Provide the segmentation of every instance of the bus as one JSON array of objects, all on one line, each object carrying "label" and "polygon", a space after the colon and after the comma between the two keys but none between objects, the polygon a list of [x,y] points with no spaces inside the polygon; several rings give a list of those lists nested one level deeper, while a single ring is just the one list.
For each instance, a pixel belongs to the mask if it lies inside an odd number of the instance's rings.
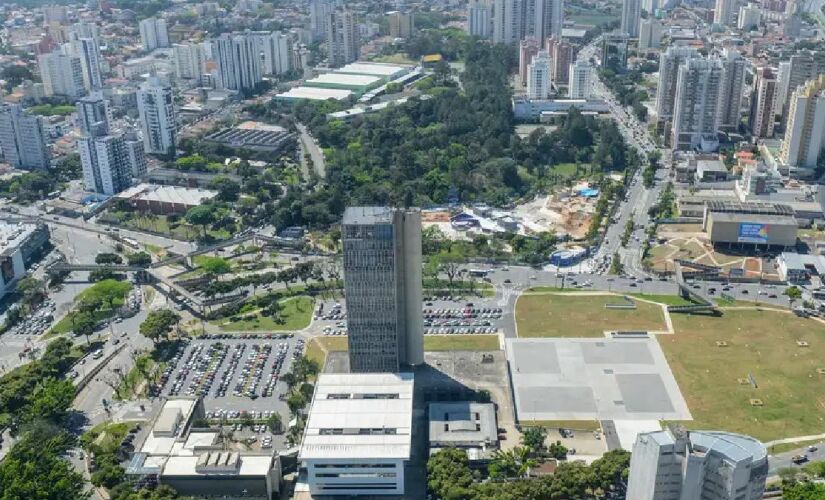
[{"label": "bus", "polygon": [[477,277],[481,278],[485,277],[489,274],[490,270],[476,269],[470,269],[469,268],[468,273],[471,277]]},{"label": "bus", "polygon": [[127,237],[123,237],[121,241],[127,246],[133,249],[134,250],[141,250],[142,248],[139,243],[135,240],[131,238]]}]

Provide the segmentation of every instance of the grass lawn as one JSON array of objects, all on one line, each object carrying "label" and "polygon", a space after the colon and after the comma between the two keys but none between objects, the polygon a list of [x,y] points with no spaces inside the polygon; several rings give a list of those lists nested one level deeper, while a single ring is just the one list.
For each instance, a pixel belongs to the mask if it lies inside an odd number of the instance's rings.
[{"label": "grass lawn", "polygon": [[605,330],[666,330],[663,314],[660,306],[636,301],[637,308],[624,310],[618,309],[608,309],[604,307],[606,303],[622,303],[622,297],[615,295],[524,295],[517,300],[515,314],[519,337],[602,337]]},{"label": "grass lawn", "polygon": [[409,58],[405,53],[394,53],[396,54],[385,55],[379,56],[374,58],[373,61],[376,62],[396,64],[416,64],[419,62]]},{"label": "grass lawn", "polygon": [[441,279],[425,278],[423,281],[423,290],[424,294],[443,294],[448,293],[469,294],[484,297],[491,297],[495,296],[495,291],[493,287],[490,283],[479,281],[472,281],[456,280],[451,284],[447,279]]},{"label": "grass lawn", "polygon": [[[202,232],[200,228],[189,225],[181,219],[177,222],[170,222],[166,216],[160,215],[144,215],[137,213],[115,212],[110,212],[103,218],[124,228],[157,233],[167,235],[173,238],[186,241],[193,241],[199,238]],[[223,229],[216,231],[211,229],[206,232],[217,240],[222,240],[227,239],[231,236],[227,231]]]},{"label": "grass lawn", "polygon": [[[59,321],[55,325],[49,332],[47,336],[57,335],[67,333],[72,330],[71,313],[65,316]],[[105,310],[98,310],[94,312],[94,316],[96,323],[115,316],[116,310],[112,309],[107,309]]]},{"label": "grass lawn", "polygon": [[[555,174],[567,177],[576,177],[576,163],[558,163],[560,164],[553,165],[550,170]],[[589,170],[591,167],[589,163],[583,163],[579,164],[579,168],[580,176],[584,176],[588,175]]]},{"label": "grass lawn", "polygon": [[821,448],[823,444],[823,439],[813,440],[801,441],[790,443],[780,444],[774,445],[769,447],[769,453],[774,455],[787,452],[812,445],[816,445]]},{"label": "grass lawn", "polygon": [[241,316],[242,319],[235,321],[230,318],[210,322],[217,325],[224,331],[258,331],[262,330],[279,331],[292,331],[304,329],[310,324],[314,304],[314,300],[310,297],[304,296],[297,296],[280,301],[281,309],[278,314],[277,318],[262,316],[258,313],[251,315]]},{"label": "grass lawn", "polygon": [[[424,351],[475,350],[487,351],[499,349],[498,335],[459,335],[431,336],[424,336]],[[305,353],[306,357],[316,361],[322,368],[325,364],[326,352],[337,351],[346,351],[348,347],[347,337],[314,337],[308,344]]]},{"label": "grass lawn", "polygon": [[[672,315],[676,334],[658,338],[694,419],[684,424],[693,429],[720,429],[747,434],[765,441],[788,437],[822,433],[825,429],[825,394],[822,390],[825,376],[816,372],[816,368],[825,368],[825,326],[812,320],[800,318],[784,312],[747,310],[728,310],[720,317],[697,315]],[[750,384],[741,384],[738,379],[747,379],[749,373],[755,377],[759,388],[754,389]],[[760,399],[765,406],[751,406],[750,399]],[[811,347],[797,347],[796,340],[808,341]],[[716,347],[716,341],[727,341],[728,347]]]},{"label": "grass lawn", "polygon": [[527,292],[543,292],[566,293],[574,293],[581,292],[583,289],[577,289],[573,287],[569,287],[563,288],[551,286],[538,286],[526,289]]},{"label": "grass lawn", "polygon": [[115,423],[110,421],[106,421],[95,426],[81,436],[80,441],[84,449],[88,452],[93,452],[99,454],[115,453],[119,448],[120,444],[128,432],[135,424],[127,422]]}]

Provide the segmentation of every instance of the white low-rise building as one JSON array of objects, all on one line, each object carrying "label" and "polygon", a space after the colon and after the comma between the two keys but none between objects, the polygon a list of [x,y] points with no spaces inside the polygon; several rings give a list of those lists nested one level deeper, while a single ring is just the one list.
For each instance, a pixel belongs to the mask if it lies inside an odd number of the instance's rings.
[{"label": "white low-rise building", "polygon": [[319,376],[305,429],[299,460],[307,470],[307,478],[311,495],[368,495],[372,496],[403,495],[405,491],[404,472],[405,463],[410,460],[414,379],[412,373],[364,373],[360,374],[323,374]]},{"label": "white low-rise building", "polygon": [[27,269],[39,255],[49,239],[49,228],[45,225],[18,223],[11,223],[4,221],[0,221],[0,298],[13,289],[17,281],[25,275]]}]

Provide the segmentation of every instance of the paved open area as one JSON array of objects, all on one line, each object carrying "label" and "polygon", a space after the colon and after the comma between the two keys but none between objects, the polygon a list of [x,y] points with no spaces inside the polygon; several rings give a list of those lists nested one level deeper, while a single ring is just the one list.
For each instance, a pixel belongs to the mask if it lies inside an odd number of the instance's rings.
[{"label": "paved open area", "polygon": [[523,421],[548,420],[643,420],[649,419],[668,420],[691,420],[691,415],[658,342],[653,338],[602,339],[507,339],[506,348],[518,420]]}]

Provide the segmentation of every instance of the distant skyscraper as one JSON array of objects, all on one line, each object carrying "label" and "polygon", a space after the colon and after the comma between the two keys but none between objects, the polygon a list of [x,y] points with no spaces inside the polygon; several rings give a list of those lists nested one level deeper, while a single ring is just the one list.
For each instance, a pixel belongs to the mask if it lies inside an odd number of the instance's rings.
[{"label": "distant skyscraper", "polygon": [[639,35],[641,16],[641,0],[623,0],[622,9],[621,25],[620,28],[621,32],[632,38],[637,38]]},{"label": "distant skyscraper", "polygon": [[521,29],[522,37],[532,37],[540,41],[542,41],[551,36],[562,37],[563,13],[563,0],[521,0],[523,16],[521,20],[522,27]]},{"label": "distant skyscraper", "polygon": [[0,145],[6,162],[16,168],[29,169],[48,169],[50,165],[50,153],[46,143],[46,135],[44,129],[42,117],[28,114],[19,105],[13,104],[0,105]]},{"label": "distant skyscraper", "polygon": [[677,429],[639,434],[633,447],[626,498],[636,500],[682,500],[691,499],[738,500],[762,500],[768,471],[767,450],[763,444],[751,437],[724,432],[686,431]]},{"label": "distant skyscraper", "polygon": [[714,12],[714,23],[725,26],[730,26],[732,25],[735,12],[736,2],[735,0],[716,0]]},{"label": "distant skyscraper", "polygon": [[639,35],[639,48],[643,50],[660,48],[663,28],[661,22],[657,19],[648,17],[640,22]]},{"label": "distant skyscraper", "polygon": [[170,46],[167,27],[165,19],[152,17],[140,21],[139,26],[140,36],[144,50],[151,51],[160,48],[165,48]]},{"label": "distant skyscraper", "polygon": [[100,30],[99,25],[93,22],[81,21],[73,25],[72,28],[73,39],[92,38],[99,42],[100,34]]},{"label": "distant skyscraper", "polygon": [[763,67],[756,70],[751,100],[751,104],[749,116],[749,125],[752,135],[759,138],[768,138],[773,137],[775,120],[774,109],[774,100],[777,94],[777,81],[775,71],[771,68],[767,68]]},{"label": "distant skyscraper", "polygon": [[626,72],[627,66],[629,39],[628,35],[623,33],[607,33],[602,36],[601,65],[603,68],[610,69],[618,73]]},{"label": "distant skyscraper", "polygon": [[675,101],[671,144],[674,149],[691,150],[698,148],[704,150],[714,150],[718,145],[718,135],[719,115],[724,69],[722,62],[718,59],[709,59],[693,58],[685,61],[679,68]]},{"label": "distant skyscraper", "polygon": [[146,153],[171,156],[175,153],[175,141],[177,129],[172,92],[170,87],[162,84],[157,78],[153,77],[138,90],[137,95],[139,116],[143,135],[144,148]]},{"label": "distant skyscraper", "polygon": [[78,100],[76,107],[81,134],[77,142],[83,173],[84,185],[87,191],[111,195],[121,191],[130,185],[132,174],[132,163],[123,134],[112,129],[113,123],[108,103],[99,92]]},{"label": "distant skyscraper", "polygon": [[761,21],[761,7],[757,4],[749,3],[746,5],[740,7],[737,25],[738,29],[746,31],[749,31],[758,27]]},{"label": "distant skyscraper", "polygon": [[355,19],[354,13],[346,8],[341,7],[337,7],[326,16],[326,36],[328,47],[328,57],[330,65],[334,67],[339,67],[358,60],[360,53],[360,46],[359,31]]},{"label": "distant skyscraper", "polygon": [[551,89],[551,63],[549,56],[545,50],[541,50],[532,58],[532,62],[528,65],[527,74],[527,85],[528,97],[531,99],[548,99]]},{"label": "distant skyscraper", "polygon": [[256,53],[260,55],[262,73],[266,75],[280,75],[289,71],[291,67],[290,43],[289,36],[279,31],[273,32],[248,32],[245,34],[253,39]]},{"label": "distant skyscraper", "polygon": [[825,73],[796,89],[792,94],[787,125],[779,156],[781,162],[786,165],[799,168],[812,168],[816,167],[818,159],[825,147]]},{"label": "distant skyscraper", "polygon": [[79,58],[65,54],[57,50],[52,52],[38,56],[38,64],[46,96],[64,96],[70,99],[75,99],[82,96],[86,93],[83,76],[83,68]]},{"label": "distant skyscraper", "polygon": [[94,137],[109,135],[112,121],[111,112],[107,101],[98,93],[94,94],[76,101],[76,112],[78,116],[78,122],[80,129],[82,135]]},{"label": "distant skyscraper", "polygon": [[699,57],[698,52],[693,47],[677,46],[670,46],[667,50],[660,55],[659,74],[659,78],[656,96],[656,113],[659,121],[668,121],[672,118],[677,85],[679,67],[685,61],[692,58]]},{"label": "distant skyscraper", "polygon": [[493,30],[492,11],[492,0],[470,0],[468,6],[468,10],[466,30],[469,35],[478,37],[484,39],[488,39],[492,37]]},{"label": "distant skyscraper", "polygon": [[390,36],[394,38],[410,38],[414,32],[414,14],[410,12],[396,11],[392,11],[387,14],[389,22],[389,28]]},{"label": "distant skyscraper", "polygon": [[310,19],[310,28],[312,35],[313,41],[322,41],[326,39],[327,27],[327,18],[333,7],[329,0],[311,0],[309,7]]},{"label": "distant skyscraper", "polygon": [[531,63],[534,56],[538,53],[540,42],[533,38],[528,38],[521,41],[519,45],[519,76],[521,85],[526,87],[528,76],[528,67]]},{"label": "distant skyscraper", "polygon": [[342,228],[344,284],[347,301],[347,322],[350,368],[352,372],[398,372],[402,363],[415,365],[423,363],[422,290],[421,216],[419,211],[377,207],[348,207],[344,214]]},{"label": "distant skyscraper", "polygon": [[747,60],[736,51],[726,48],[722,50],[721,59],[724,72],[721,91],[721,97],[719,113],[719,126],[724,130],[735,130],[739,127],[741,120],[741,108],[742,98],[745,92],[745,77],[747,66]]},{"label": "distant skyscraper", "polygon": [[[787,71],[787,90],[782,89],[785,93],[785,98],[782,102],[782,107],[780,112],[781,122],[784,127],[789,116],[790,100],[793,93],[796,89],[811,80],[816,78],[821,74],[825,73],[825,51],[813,51],[805,50],[799,51],[790,57],[789,65]],[[780,66],[780,70],[785,69]]]},{"label": "distant skyscraper", "polygon": [[660,2],[657,0],[642,0],[642,9],[650,15],[654,15],[656,10],[660,9]]},{"label": "distant skyscraper", "polygon": [[217,63],[222,87],[229,90],[242,91],[250,91],[263,81],[262,61],[258,49],[258,45],[253,37],[245,33],[225,33],[213,41],[213,55]]},{"label": "distant skyscraper", "polygon": [[591,98],[592,86],[593,68],[589,62],[580,60],[570,65],[569,72],[569,77],[568,94],[571,99],[587,99]]}]

